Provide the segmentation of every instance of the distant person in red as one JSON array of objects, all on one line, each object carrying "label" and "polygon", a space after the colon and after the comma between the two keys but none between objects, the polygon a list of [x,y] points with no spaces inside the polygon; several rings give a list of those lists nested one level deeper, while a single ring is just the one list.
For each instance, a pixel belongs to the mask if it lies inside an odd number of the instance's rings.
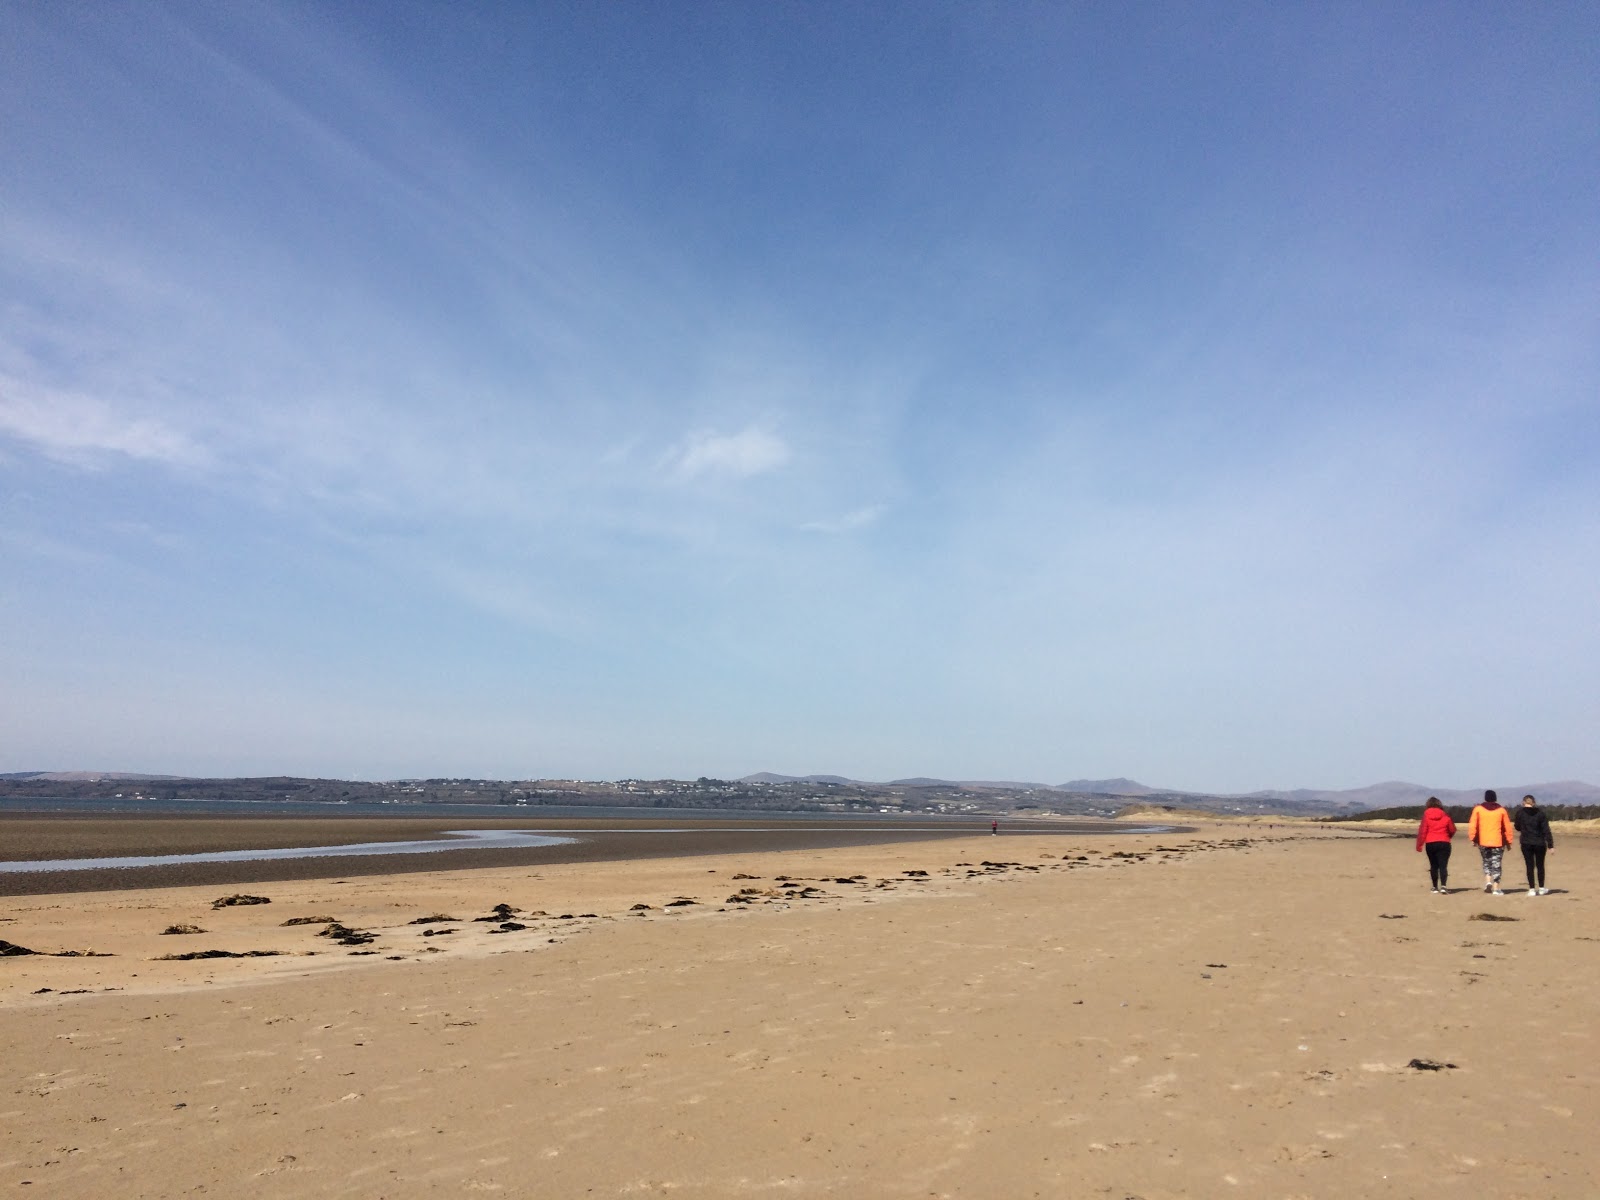
[{"label": "distant person in red", "polygon": [[1496,895],[1505,895],[1501,888],[1502,861],[1505,849],[1513,842],[1513,829],[1506,811],[1499,803],[1495,791],[1487,790],[1484,794],[1484,802],[1473,809],[1468,824],[1469,839],[1479,849],[1485,876],[1484,891]]},{"label": "distant person in red", "polygon": [[1438,894],[1447,894],[1448,866],[1452,848],[1451,843],[1457,826],[1438,798],[1430,796],[1423,811],[1416,842],[1416,850],[1427,854],[1432,891]]},{"label": "distant person in red", "polygon": [[998,835],[998,820],[991,821],[991,831],[992,835]]}]

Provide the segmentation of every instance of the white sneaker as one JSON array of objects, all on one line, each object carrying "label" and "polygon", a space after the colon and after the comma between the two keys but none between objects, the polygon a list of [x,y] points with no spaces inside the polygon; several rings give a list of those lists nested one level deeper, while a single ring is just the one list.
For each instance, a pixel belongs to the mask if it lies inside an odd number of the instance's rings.
[{"label": "white sneaker", "polygon": [[1537,889],[1530,888],[1527,893],[1528,896],[1536,896],[1540,894]]},{"label": "white sneaker", "polygon": [[1493,890],[1492,894],[1496,896],[1504,896],[1506,893],[1502,890],[1497,888]]},{"label": "white sneaker", "polygon": [[1548,888],[1542,887],[1537,890],[1537,894],[1542,895],[1546,895],[1550,894]]}]

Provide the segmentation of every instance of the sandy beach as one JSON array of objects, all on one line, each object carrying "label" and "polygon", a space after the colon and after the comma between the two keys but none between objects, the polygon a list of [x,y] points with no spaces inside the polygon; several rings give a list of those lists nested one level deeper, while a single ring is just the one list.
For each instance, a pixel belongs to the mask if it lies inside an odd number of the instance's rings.
[{"label": "sandy beach", "polygon": [[[0,1047],[6,1066],[0,1187],[36,1195],[405,1197],[490,1192],[532,1196],[1279,1197],[1379,1196],[1589,1197],[1600,1193],[1600,1153],[1591,1144],[1600,947],[1590,899],[1600,887],[1596,841],[1567,836],[1551,859],[1552,896],[1482,895],[1470,847],[1457,844],[1453,895],[1434,896],[1410,840],[1316,826],[1209,826],[1188,832],[1079,838],[1038,833],[548,863],[10,896],[0,902],[0,939],[40,953],[0,959]],[[212,906],[240,891],[271,902]]]}]

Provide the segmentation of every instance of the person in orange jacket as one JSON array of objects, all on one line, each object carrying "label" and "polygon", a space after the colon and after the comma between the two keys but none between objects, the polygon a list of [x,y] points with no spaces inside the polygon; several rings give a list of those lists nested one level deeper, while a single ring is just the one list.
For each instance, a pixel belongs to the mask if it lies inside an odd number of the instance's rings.
[{"label": "person in orange jacket", "polygon": [[1479,849],[1485,875],[1484,891],[1497,895],[1505,895],[1500,886],[1503,854],[1514,838],[1510,819],[1504,808],[1499,805],[1496,793],[1488,789],[1484,795],[1484,802],[1473,809],[1468,824],[1469,839]]},{"label": "person in orange jacket", "polygon": [[1438,894],[1447,894],[1448,865],[1451,852],[1451,841],[1457,829],[1455,822],[1437,797],[1429,797],[1423,811],[1416,842],[1417,852],[1427,852],[1432,890]]}]

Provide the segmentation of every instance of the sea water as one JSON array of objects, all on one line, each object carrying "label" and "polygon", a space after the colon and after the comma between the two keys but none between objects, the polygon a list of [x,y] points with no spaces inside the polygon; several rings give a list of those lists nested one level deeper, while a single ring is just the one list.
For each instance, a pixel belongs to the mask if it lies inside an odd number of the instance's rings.
[{"label": "sea water", "polygon": [[362,843],[314,847],[256,849],[141,856],[0,862],[0,873],[8,873],[144,867],[306,858],[407,854],[469,849],[500,849],[551,846],[573,842],[576,838],[514,830],[464,830],[443,832],[435,839]]}]

